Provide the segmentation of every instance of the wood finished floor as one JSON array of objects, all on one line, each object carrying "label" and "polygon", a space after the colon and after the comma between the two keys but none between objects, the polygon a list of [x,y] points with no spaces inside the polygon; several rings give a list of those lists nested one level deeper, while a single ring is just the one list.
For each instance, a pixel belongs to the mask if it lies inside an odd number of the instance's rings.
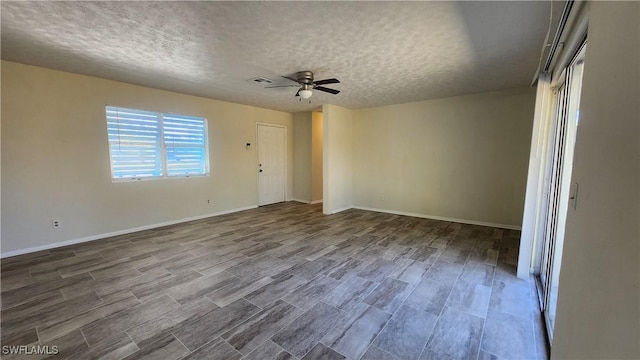
[{"label": "wood finished floor", "polygon": [[[286,203],[7,259],[1,261],[1,315],[2,345],[57,345],[59,352],[55,359],[304,359],[546,359],[544,342],[531,282],[515,278],[519,233],[515,231],[355,210],[324,217],[320,205]],[[3,359],[21,358],[4,354]]]}]

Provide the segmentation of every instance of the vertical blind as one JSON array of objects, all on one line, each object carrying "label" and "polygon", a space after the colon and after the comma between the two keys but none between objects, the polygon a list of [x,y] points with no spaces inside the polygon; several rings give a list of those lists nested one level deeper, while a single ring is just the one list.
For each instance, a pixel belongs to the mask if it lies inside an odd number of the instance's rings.
[{"label": "vertical blind", "polygon": [[208,175],[209,171],[207,141],[207,128],[206,119],[199,117],[160,113],[148,111],[107,106],[106,113],[112,175],[113,180],[171,177],[182,177]]}]

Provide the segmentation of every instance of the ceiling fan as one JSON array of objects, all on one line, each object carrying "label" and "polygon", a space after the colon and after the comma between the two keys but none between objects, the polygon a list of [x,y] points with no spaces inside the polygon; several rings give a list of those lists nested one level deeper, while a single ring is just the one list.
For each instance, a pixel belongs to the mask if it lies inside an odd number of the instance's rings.
[{"label": "ceiling fan", "polygon": [[295,74],[295,78],[286,76],[282,76],[282,77],[297,83],[290,85],[268,86],[267,88],[288,87],[299,87],[299,89],[294,96],[299,96],[303,99],[307,99],[311,97],[313,93],[312,90],[317,90],[333,94],[339,94],[339,90],[332,89],[321,86],[322,85],[340,83],[338,79],[333,78],[329,79],[314,81],[314,74],[310,71],[300,71]]}]

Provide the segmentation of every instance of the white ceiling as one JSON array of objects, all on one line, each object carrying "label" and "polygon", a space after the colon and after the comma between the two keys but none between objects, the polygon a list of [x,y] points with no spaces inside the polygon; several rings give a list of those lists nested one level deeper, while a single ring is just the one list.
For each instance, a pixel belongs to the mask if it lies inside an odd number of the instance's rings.
[{"label": "white ceiling", "polygon": [[[196,95],[290,112],[311,110],[326,102],[352,109],[401,103],[529,85],[536,69],[549,23],[549,2],[260,2],[19,2],[1,1],[1,59]],[[296,88],[266,89],[248,79],[261,76],[275,80],[276,84],[291,84],[280,75],[289,75],[302,70],[313,70],[316,80],[337,77],[342,83],[328,86],[342,91],[338,96],[315,91],[310,104],[295,97]]]}]

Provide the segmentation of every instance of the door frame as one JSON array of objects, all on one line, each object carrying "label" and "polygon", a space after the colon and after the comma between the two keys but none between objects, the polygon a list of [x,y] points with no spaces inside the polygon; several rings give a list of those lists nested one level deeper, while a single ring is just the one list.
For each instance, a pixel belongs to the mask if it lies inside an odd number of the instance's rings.
[{"label": "door frame", "polygon": [[[538,258],[534,273],[538,292],[538,299],[544,320],[547,333],[547,340],[551,344],[553,340],[553,327],[554,321],[550,318],[549,309],[554,276],[559,276],[561,260],[562,248],[564,240],[566,224],[566,216],[570,208],[572,188],[571,177],[571,168],[574,158],[573,152],[579,119],[581,81],[583,74],[583,70],[579,71],[580,81],[575,88],[575,67],[584,62],[587,43],[586,38],[576,51],[556,82],[550,85],[553,92],[553,107],[549,137],[549,145],[547,149],[547,162],[545,169],[544,200],[541,205],[544,215],[540,219],[540,238],[535,241],[540,243]],[[572,108],[573,103],[578,108]],[[560,240],[560,248],[557,247]]]},{"label": "door frame", "polygon": [[[555,110],[550,141],[547,173],[548,178],[545,182],[545,199],[544,204],[545,216],[541,218],[541,251],[539,262],[536,266],[538,270],[537,278],[541,286],[539,297],[541,310],[545,311],[548,305],[553,264],[553,259],[558,230],[558,222],[560,207],[562,182],[564,177],[563,167],[566,160],[573,160],[565,158],[569,120],[568,116],[570,89],[568,79],[570,71],[562,76],[562,80],[554,87]],[[548,334],[551,340],[551,329],[547,328]],[[548,319],[546,327],[550,326]]]},{"label": "door frame", "polygon": [[255,133],[255,138],[256,150],[255,161],[254,166],[256,170],[256,205],[260,207],[260,176],[258,162],[259,164],[260,145],[258,137],[258,130],[260,126],[266,126],[282,128],[284,129],[284,144],[285,148],[284,155],[284,202],[288,201],[288,134],[288,130],[286,125],[275,124],[263,122],[256,122]]}]

